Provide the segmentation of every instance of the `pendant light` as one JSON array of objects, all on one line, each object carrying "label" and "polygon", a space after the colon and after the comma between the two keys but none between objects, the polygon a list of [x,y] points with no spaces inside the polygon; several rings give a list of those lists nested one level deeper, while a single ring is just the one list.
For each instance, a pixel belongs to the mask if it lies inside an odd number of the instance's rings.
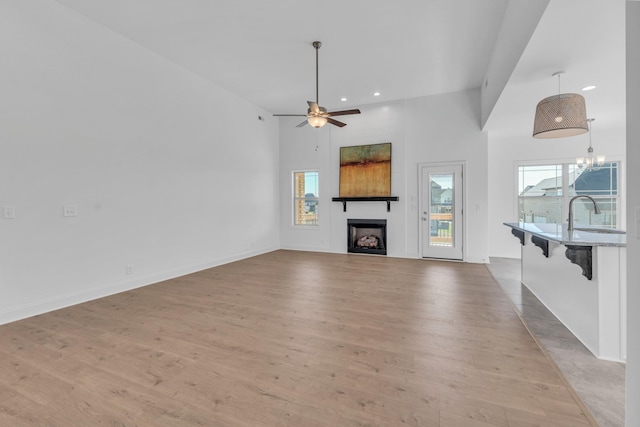
[{"label": "pendant light", "polygon": [[591,134],[592,122],[595,121],[595,118],[588,118],[589,132],[589,146],[588,150],[587,157],[578,157],[576,160],[577,166],[581,169],[585,168],[589,169],[601,167],[604,163],[606,157],[603,155],[594,156],[593,151]]},{"label": "pendant light", "polygon": [[560,76],[565,72],[556,72],[551,76],[558,77],[558,95],[554,95],[541,100],[537,105],[534,122],[533,137],[538,139],[559,138],[579,135],[588,132],[585,101],[583,96],[573,93],[560,94]]}]

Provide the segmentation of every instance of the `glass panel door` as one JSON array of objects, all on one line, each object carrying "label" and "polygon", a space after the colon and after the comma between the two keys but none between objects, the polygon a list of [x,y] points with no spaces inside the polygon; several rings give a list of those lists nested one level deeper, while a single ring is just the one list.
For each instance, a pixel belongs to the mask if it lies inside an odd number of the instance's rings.
[{"label": "glass panel door", "polygon": [[462,180],[463,164],[453,164],[451,165],[427,165],[421,166],[421,224],[422,258],[436,258],[462,260],[463,256],[462,198]]}]

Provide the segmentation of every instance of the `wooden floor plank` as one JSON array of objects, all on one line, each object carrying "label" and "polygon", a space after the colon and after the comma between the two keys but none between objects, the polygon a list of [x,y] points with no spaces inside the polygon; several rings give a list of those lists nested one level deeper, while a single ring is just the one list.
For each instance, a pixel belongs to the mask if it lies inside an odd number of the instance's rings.
[{"label": "wooden floor plank", "polygon": [[590,419],[564,380],[557,373],[519,319],[508,300],[483,265],[280,250],[6,325],[0,326],[0,425],[32,425],[277,426],[386,426],[390,425],[441,426],[590,425]]}]

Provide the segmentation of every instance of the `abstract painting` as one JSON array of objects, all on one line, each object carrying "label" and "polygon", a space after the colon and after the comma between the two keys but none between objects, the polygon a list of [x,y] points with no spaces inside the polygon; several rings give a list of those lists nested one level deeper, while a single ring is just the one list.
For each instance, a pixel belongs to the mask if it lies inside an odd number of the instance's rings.
[{"label": "abstract painting", "polygon": [[339,193],[340,197],[382,197],[391,195],[391,142],[378,144],[344,147],[340,147],[340,172]]}]

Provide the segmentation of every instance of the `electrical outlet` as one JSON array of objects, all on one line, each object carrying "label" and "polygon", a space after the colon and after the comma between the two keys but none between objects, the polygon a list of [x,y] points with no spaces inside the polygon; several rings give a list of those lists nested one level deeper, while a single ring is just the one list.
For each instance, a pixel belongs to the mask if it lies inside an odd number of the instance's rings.
[{"label": "electrical outlet", "polygon": [[77,206],[73,205],[66,205],[68,206],[63,206],[63,216],[66,217],[76,217],[77,215]]},{"label": "electrical outlet", "polygon": [[125,272],[127,275],[131,275],[133,271],[133,266],[129,265],[125,266]]},{"label": "electrical outlet", "polygon": [[3,209],[3,218],[6,219],[15,219],[15,206],[4,206]]}]

